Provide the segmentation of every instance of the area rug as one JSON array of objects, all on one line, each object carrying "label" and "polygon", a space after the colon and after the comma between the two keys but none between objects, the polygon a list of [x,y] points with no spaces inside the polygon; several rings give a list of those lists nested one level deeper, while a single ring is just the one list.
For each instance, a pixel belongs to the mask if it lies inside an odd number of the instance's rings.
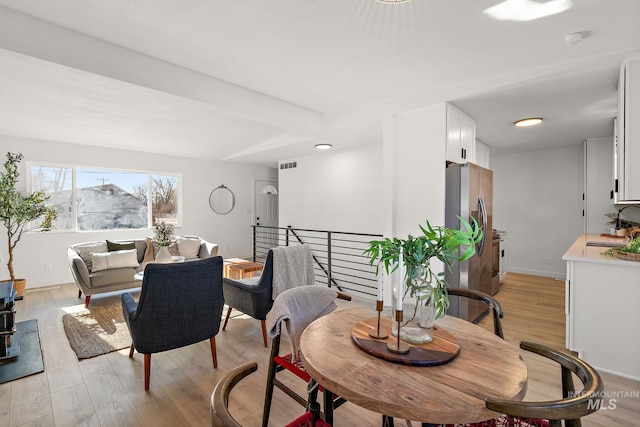
[{"label": "area rug", "polygon": [[16,357],[0,361],[0,383],[4,383],[38,373],[43,372],[44,368],[43,360],[38,330],[37,320],[33,319],[16,323],[17,332],[12,335],[13,346],[19,345],[20,350],[20,354]]},{"label": "area rug", "polygon": [[[88,309],[81,306],[62,316],[63,326],[71,347],[76,354],[79,360],[91,358],[129,347],[132,341],[122,313],[121,297],[119,294],[111,296],[96,296],[92,298]],[[139,297],[139,291],[131,293],[136,301]]]}]

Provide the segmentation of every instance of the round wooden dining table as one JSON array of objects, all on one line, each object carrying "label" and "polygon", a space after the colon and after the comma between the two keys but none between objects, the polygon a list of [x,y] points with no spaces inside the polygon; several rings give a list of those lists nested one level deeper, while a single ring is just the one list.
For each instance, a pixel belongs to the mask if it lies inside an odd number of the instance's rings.
[{"label": "round wooden dining table", "polygon": [[[457,341],[460,347],[459,352],[453,360],[439,366],[412,366],[396,363],[371,355],[355,345],[352,336],[352,327],[365,321],[375,329],[377,312],[362,308],[354,308],[335,311],[316,320],[305,329],[301,337],[300,346],[301,359],[309,374],[322,386],[352,403],[387,416],[428,423],[439,424],[473,423],[490,419],[500,415],[485,408],[485,398],[522,400],[526,392],[527,380],[527,369],[517,347],[501,339],[492,333],[470,322],[446,315],[436,322],[436,327],[446,329]],[[390,332],[392,320],[383,316],[381,320],[381,328]]]}]

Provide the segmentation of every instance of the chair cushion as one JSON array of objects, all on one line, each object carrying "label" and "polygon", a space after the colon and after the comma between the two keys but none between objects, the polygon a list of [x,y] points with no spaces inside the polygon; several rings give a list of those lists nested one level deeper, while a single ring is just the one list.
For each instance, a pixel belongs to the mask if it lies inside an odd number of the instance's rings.
[{"label": "chair cushion", "polygon": [[292,354],[287,354],[282,356],[279,355],[274,357],[274,362],[287,370],[291,372],[303,380],[303,381],[308,382],[311,378],[311,377],[306,370],[299,357],[295,360],[292,360]]},{"label": "chair cushion", "polygon": [[331,425],[321,419],[316,420],[315,424],[313,424],[313,415],[311,412],[307,412],[294,420],[285,426],[286,427],[331,427]]},{"label": "chair cushion", "polygon": [[128,267],[138,267],[139,265],[137,258],[137,252],[135,248],[130,250],[124,250],[101,253],[91,253],[92,268],[91,271],[96,272],[112,269]]},{"label": "chair cushion", "polygon": [[455,425],[451,424],[447,424],[446,427],[549,427],[549,422],[545,420],[535,419],[524,419],[507,415],[502,415],[498,417],[490,420],[477,423],[457,424]]}]

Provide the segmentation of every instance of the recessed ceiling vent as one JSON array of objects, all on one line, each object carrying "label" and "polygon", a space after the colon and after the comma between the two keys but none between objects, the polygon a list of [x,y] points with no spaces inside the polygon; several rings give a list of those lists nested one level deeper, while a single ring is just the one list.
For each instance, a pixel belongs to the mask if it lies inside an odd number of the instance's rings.
[{"label": "recessed ceiling vent", "polygon": [[287,162],[289,163],[284,163],[280,164],[280,168],[281,170],[286,169],[296,168],[297,166],[297,162]]}]

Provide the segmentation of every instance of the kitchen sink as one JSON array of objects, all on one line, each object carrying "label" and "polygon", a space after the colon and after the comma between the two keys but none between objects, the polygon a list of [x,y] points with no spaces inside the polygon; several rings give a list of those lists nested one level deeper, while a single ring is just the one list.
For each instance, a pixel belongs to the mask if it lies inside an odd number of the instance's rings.
[{"label": "kitchen sink", "polygon": [[625,239],[625,241],[616,242],[610,241],[588,241],[586,242],[586,246],[608,247],[622,247],[626,246],[628,243]]}]

